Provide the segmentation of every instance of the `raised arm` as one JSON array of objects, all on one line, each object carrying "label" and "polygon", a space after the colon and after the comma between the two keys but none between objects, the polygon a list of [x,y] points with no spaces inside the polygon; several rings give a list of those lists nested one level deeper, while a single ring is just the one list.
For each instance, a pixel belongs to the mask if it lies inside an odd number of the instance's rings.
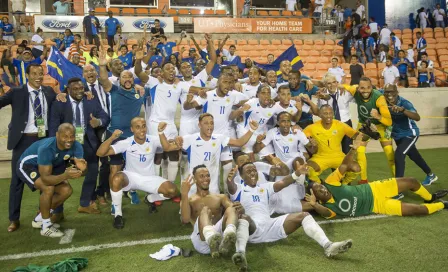
[{"label": "raised arm", "polygon": [[194,95],[190,93],[188,93],[187,96],[187,98],[183,105],[184,110],[189,110],[195,108],[199,108],[200,106],[198,102],[194,100],[193,101]]},{"label": "raised arm", "polygon": [[142,50],[140,50],[136,52],[135,59],[135,69],[134,71],[137,76],[141,81],[144,85],[145,84],[149,81],[149,75],[148,75],[143,71],[142,64],[143,54],[144,54]]},{"label": "raised arm", "polygon": [[296,165],[298,165],[297,170],[292,174],[287,176],[283,179],[274,183],[274,192],[278,192],[287,187],[293,183],[300,180],[299,177],[308,173],[308,165],[305,164],[300,166],[298,162],[296,162]]},{"label": "raised arm", "polygon": [[194,180],[192,175],[190,174],[187,178],[181,182],[181,201],[180,205],[181,219],[182,223],[186,224],[190,222],[191,222],[191,207],[188,194],[190,190],[192,185],[194,184]]},{"label": "raised arm", "polygon": [[112,88],[113,84],[112,83],[109,79],[107,68],[108,61],[107,60],[105,55],[106,55],[103,48],[101,48],[99,52],[99,56],[98,60],[99,64],[99,76],[98,80],[101,86],[103,87],[104,91],[109,92]]},{"label": "raised arm", "polygon": [[[164,151],[167,152],[169,152],[179,150],[183,147],[182,146],[178,141],[170,142],[169,142],[164,133],[165,128],[166,130],[167,125],[168,124],[164,122],[160,122],[158,126],[158,130],[160,142]],[[176,138],[179,139],[183,139],[180,137]]]},{"label": "raised arm", "polygon": [[[229,116],[229,120],[234,120],[238,118],[244,114],[244,112],[249,110],[251,106],[248,104],[244,104],[244,105],[236,110],[232,111],[230,115]],[[243,102],[247,102],[247,99],[246,101]]]},{"label": "raised arm", "polygon": [[381,96],[377,99],[376,104],[377,108],[378,106],[379,112],[375,109],[372,109],[371,113],[370,113],[372,117],[378,120],[384,125],[387,126],[391,126],[392,124],[392,118],[388,107],[384,96]]},{"label": "raised arm", "polygon": [[202,50],[200,46],[195,39],[193,35],[190,35],[191,42],[192,40],[195,46],[198,51],[198,52],[202,51]]},{"label": "raised arm", "polygon": [[273,177],[280,176],[287,176],[290,172],[290,170],[288,166],[277,157],[276,157],[272,155],[267,155],[269,156],[264,157],[272,166],[270,170],[269,175]]},{"label": "raised arm", "polygon": [[234,181],[235,176],[238,170],[238,165],[236,165],[229,173],[229,174],[226,181],[228,189],[229,194],[233,195],[235,194],[237,190],[237,186],[235,182]]},{"label": "raised arm", "polygon": [[108,156],[115,155],[115,151],[111,146],[113,141],[114,141],[119,138],[122,134],[123,132],[120,130],[115,130],[111,136],[101,144],[97,151],[96,155],[99,157],[104,157]]},{"label": "raised arm", "polygon": [[221,53],[223,49],[223,48],[226,43],[226,41],[231,37],[228,35],[226,35],[225,39],[219,44],[218,49]]},{"label": "raised arm", "polygon": [[258,128],[258,123],[255,121],[251,121],[249,125],[250,125],[250,128],[245,135],[244,134],[241,138],[235,139],[230,138],[228,145],[234,147],[241,147],[247,143],[249,141],[253,134]]},{"label": "raised arm", "polygon": [[214,47],[213,41],[211,35],[207,34],[205,34],[205,38],[207,41],[207,50],[209,57],[209,61],[206,66],[205,68],[208,76],[209,75],[212,73],[212,72],[215,65],[217,61],[217,56],[216,51]]}]

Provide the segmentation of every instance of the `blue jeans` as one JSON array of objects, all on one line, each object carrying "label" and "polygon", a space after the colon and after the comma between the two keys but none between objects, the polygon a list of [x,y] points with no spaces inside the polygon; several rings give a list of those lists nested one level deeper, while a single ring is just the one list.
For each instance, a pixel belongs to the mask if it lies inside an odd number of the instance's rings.
[{"label": "blue jeans", "polygon": [[309,13],[309,9],[302,9],[301,12],[302,10],[302,14],[304,17],[308,17]]},{"label": "blue jeans", "polygon": [[373,62],[373,57],[370,50],[370,48],[371,47],[367,48],[365,53],[366,55],[367,61],[368,63]]},{"label": "blue jeans", "polygon": [[436,27],[439,27],[444,28],[445,26],[444,21],[436,21]]}]

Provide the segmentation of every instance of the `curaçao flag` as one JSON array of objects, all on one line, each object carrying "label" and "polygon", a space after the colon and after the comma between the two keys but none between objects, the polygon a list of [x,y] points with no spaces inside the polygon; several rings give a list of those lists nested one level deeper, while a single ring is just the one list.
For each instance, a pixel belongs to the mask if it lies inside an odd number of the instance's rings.
[{"label": "cura\u00e7ao flag", "polygon": [[54,46],[52,46],[49,56],[47,60],[47,64],[48,74],[52,77],[57,81],[58,81],[61,87],[61,90],[65,88],[69,79],[75,77],[81,78],[81,80],[83,76],[82,74],[82,70],[83,69],[72,63]]},{"label": "cura\u00e7ao flag", "polygon": [[267,71],[272,70],[276,71],[278,76],[281,74],[280,69],[280,63],[285,60],[290,60],[291,64],[293,70],[298,70],[302,68],[304,66],[302,61],[294,45],[292,45],[285,51],[276,59],[274,61],[272,64],[264,64],[256,63],[255,61],[255,65]]}]

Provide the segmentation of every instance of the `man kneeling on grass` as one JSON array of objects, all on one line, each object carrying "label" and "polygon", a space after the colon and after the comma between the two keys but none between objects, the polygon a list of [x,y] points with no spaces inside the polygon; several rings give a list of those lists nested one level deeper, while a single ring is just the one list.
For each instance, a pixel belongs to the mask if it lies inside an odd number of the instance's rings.
[{"label": "man kneeling on grass", "polygon": [[[39,190],[41,193],[39,201],[40,211],[31,224],[35,228],[41,228],[40,235],[54,238],[63,236],[64,234],[59,228],[59,224],[53,224],[50,219],[50,215],[54,209],[65,202],[72,195],[72,188],[67,180],[79,178],[86,169],[87,165],[83,157],[83,148],[81,144],[75,141],[75,129],[73,125],[68,123],[63,123],[59,127],[55,137],[47,138],[36,142],[29,147],[21,156],[17,164],[16,170],[19,178],[30,187],[32,191]],[[75,165],[69,166],[71,158]]]},{"label": "man kneeling on grass", "polygon": [[[362,140],[362,136],[358,136],[355,140],[351,149],[344,159],[341,165],[331,174],[327,178],[323,184],[313,183],[311,186],[311,195],[306,195],[306,200],[314,207],[315,211],[326,218],[331,218],[337,215],[342,216],[361,216],[374,213],[379,214],[403,216],[428,215],[443,209],[448,209],[448,201],[435,202],[448,194],[448,190],[441,190],[431,195],[427,190],[419,181],[414,178],[405,177],[401,178],[392,178],[360,185],[352,186],[343,185],[343,181],[344,175],[354,162],[354,157],[357,152],[356,150],[361,144]],[[425,200],[425,204],[415,204],[402,202],[392,198],[408,189]]]},{"label": "man kneeling on grass", "polygon": [[[198,165],[193,170],[191,175],[181,183],[181,216],[182,222],[186,224],[190,222],[195,227],[191,236],[191,240],[196,251],[202,254],[210,254],[214,258],[228,254],[234,250],[236,241],[236,252],[233,257],[234,262],[244,271],[247,269],[247,263],[245,257],[245,250],[249,233],[249,223],[244,218],[242,208],[239,203],[232,203],[226,195],[222,194],[211,194],[209,191],[211,177],[209,172],[205,165]],[[198,191],[189,198],[188,193],[195,182]],[[233,169],[231,175],[235,174],[236,169]]]}]

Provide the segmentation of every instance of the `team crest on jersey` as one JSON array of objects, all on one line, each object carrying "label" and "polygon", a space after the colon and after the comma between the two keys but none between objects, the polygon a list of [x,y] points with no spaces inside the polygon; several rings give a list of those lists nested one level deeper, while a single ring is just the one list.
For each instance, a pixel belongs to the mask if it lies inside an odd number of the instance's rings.
[{"label": "team crest on jersey", "polygon": [[271,117],[272,115],[273,114],[269,112],[268,115],[268,117]]},{"label": "team crest on jersey", "polygon": [[195,84],[197,82],[194,80],[192,80],[192,84]]},{"label": "team crest on jersey", "polygon": [[212,147],[216,147],[216,143],[214,141],[212,144]]},{"label": "team crest on jersey", "polygon": [[176,90],[177,86],[177,85],[173,85],[173,86]]},{"label": "team crest on jersey", "polygon": [[226,100],[227,103],[230,103],[230,99],[228,97]]},{"label": "team crest on jersey", "polygon": [[259,190],[260,193],[263,193],[264,191],[263,187],[262,189],[261,187]]},{"label": "team crest on jersey", "polygon": [[289,138],[288,141],[291,142],[294,140],[291,138]]},{"label": "team crest on jersey", "polygon": [[139,94],[135,94],[135,98],[138,99],[140,98],[140,95]]},{"label": "team crest on jersey", "polygon": [[334,135],[336,135],[338,131],[337,130],[333,130],[332,133]]},{"label": "team crest on jersey", "polygon": [[148,152],[150,152],[150,148],[148,146],[146,149],[146,152],[150,153]]},{"label": "team crest on jersey", "polygon": [[64,160],[68,160],[70,157],[69,153],[68,155],[67,153],[63,158]]},{"label": "team crest on jersey", "polygon": [[36,172],[31,172],[30,175],[31,179],[32,179],[36,178],[37,174]]}]

